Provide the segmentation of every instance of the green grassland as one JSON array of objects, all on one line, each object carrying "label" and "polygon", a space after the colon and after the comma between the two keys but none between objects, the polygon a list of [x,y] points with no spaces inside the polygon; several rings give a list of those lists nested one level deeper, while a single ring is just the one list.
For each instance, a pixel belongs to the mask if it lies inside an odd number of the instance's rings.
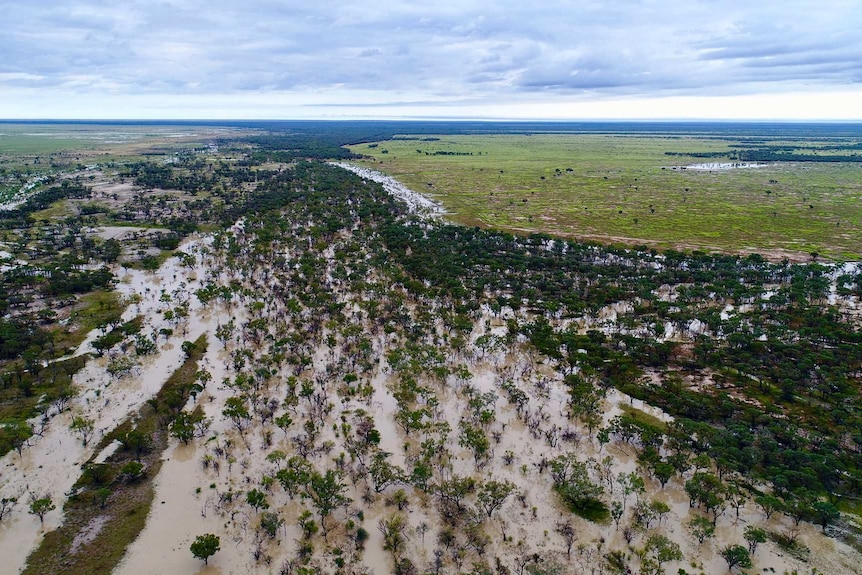
[{"label": "green grassland", "polygon": [[[862,164],[846,162],[775,162],[758,168],[711,171],[673,169],[697,163],[726,161],[740,144],[732,138],[672,135],[538,134],[534,135],[468,135],[404,138],[351,146],[353,152],[370,156],[361,163],[392,175],[411,188],[438,199],[458,222],[515,231],[540,232],[613,243],[644,244],[657,247],[741,252],[756,251],[775,256],[806,257],[813,252],[836,259],[859,259],[862,249]],[[798,154],[818,154],[816,147],[836,142],[768,140],[769,145],[792,145]],[[729,156],[697,157],[688,154],[725,154]]]}]

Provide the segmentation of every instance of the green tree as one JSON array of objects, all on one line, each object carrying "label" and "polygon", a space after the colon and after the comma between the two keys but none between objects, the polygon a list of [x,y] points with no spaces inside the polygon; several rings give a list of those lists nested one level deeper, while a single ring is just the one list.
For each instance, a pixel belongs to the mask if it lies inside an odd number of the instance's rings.
[{"label": "green tree", "polygon": [[798,525],[804,519],[813,515],[813,507],[816,502],[816,496],[811,492],[803,488],[798,488],[791,496],[786,499],[783,511],[793,519],[795,524]]},{"label": "green tree", "polygon": [[56,508],[56,507],[51,498],[46,496],[41,498],[36,498],[31,501],[29,512],[34,515],[38,516],[40,523],[44,523],[44,519],[45,515]]},{"label": "green tree", "polygon": [[757,505],[763,512],[767,522],[776,511],[780,511],[783,507],[782,501],[777,497],[770,495],[764,495],[760,496],[756,496],[754,500]]},{"label": "green tree", "polygon": [[588,519],[599,520],[607,516],[607,508],[599,498],[603,492],[603,488],[590,480],[588,469],[585,463],[578,461],[575,453],[569,453],[558,456],[550,462],[550,467],[555,489],[561,498],[572,511]]},{"label": "green tree", "polygon": [[0,455],[4,454],[12,449],[16,450],[20,457],[24,446],[33,434],[33,429],[29,424],[22,422],[14,422],[0,426]]},{"label": "green tree", "polygon": [[423,429],[426,427],[425,419],[428,414],[427,409],[410,409],[402,405],[395,414],[395,421],[404,431],[405,435],[410,435],[411,431]]},{"label": "green tree", "polygon": [[476,485],[476,481],[471,477],[461,477],[453,474],[450,479],[441,481],[433,487],[435,492],[444,504],[452,506],[460,513],[466,511],[462,501],[467,495],[475,491]]},{"label": "green tree", "polygon": [[255,511],[259,511],[261,509],[268,509],[269,507],[266,497],[264,493],[256,489],[253,489],[247,492],[246,497],[247,503],[255,509]]},{"label": "green tree", "polygon": [[363,549],[366,542],[370,536],[367,530],[362,527],[358,527],[356,533],[355,537],[355,541],[356,549],[359,550]]},{"label": "green tree", "polygon": [[134,360],[132,358],[125,356],[120,356],[120,357],[110,360],[106,369],[109,374],[113,377],[121,377],[129,373],[134,368],[135,364]]},{"label": "green tree", "polygon": [[337,508],[347,504],[351,501],[345,494],[348,486],[342,481],[340,472],[328,470],[323,474],[313,471],[303,492],[306,497],[310,499],[317,509],[320,517],[322,527],[327,516]]},{"label": "green tree", "polygon": [[817,524],[821,525],[823,532],[825,532],[828,525],[835,523],[840,518],[840,512],[835,506],[828,502],[822,501],[817,501],[811,505],[811,510],[814,519]]},{"label": "green tree", "polygon": [[754,554],[759,544],[767,541],[767,532],[763,529],[750,525],[745,528],[744,535],[745,540],[748,542],[749,553]]},{"label": "green tree", "polygon": [[188,444],[195,436],[195,428],[192,416],[188,413],[183,411],[178,414],[171,424],[170,429],[171,435],[179,440],[184,444]]},{"label": "green tree", "polygon": [[621,550],[613,550],[604,555],[605,562],[605,566],[609,569],[611,574],[616,575],[625,575],[632,572],[628,566],[628,557],[627,553]]},{"label": "green tree", "polygon": [[277,449],[273,451],[266,456],[266,461],[273,463],[280,469],[283,463],[283,462],[287,460],[287,455],[282,451]]},{"label": "green tree", "polygon": [[619,525],[622,518],[624,514],[625,510],[622,504],[619,501],[615,500],[611,502],[610,514],[615,524],[616,529],[619,530]]},{"label": "green tree", "polygon": [[714,524],[724,508],[726,499],[724,486],[718,477],[708,472],[696,472],[690,480],[685,483],[685,489],[690,499],[690,505],[698,504],[708,512],[713,513],[713,522]]},{"label": "green tree", "polygon": [[399,467],[393,464],[388,461],[389,453],[382,451],[376,451],[369,466],[368,471],[373,483],[375,492],[379,493],[386,489],[388,486],[405,481],[405,474]]},{"label": "green tree", "polygon": [[100,248],[101,256],[100,256],[102,260],[108,263],[116,262],[122,253],[122,248],[119,241],[113,238],[103,241]]},{"label": "green tree", "polygon": [[669,463],[659,461],[653,467],[653,473],[660,483],[662,488],[664,488],[667,482],[675,475],[676,471],[674,467]]},{"label": "green tree", "polygon": [[505,501],[516,489],[516,485],[508,480],[500,481],[492,479],[483,483],[479,488],[477,498],[479,506],[486,514],[490,518],[495,510],[501,507]]},{"label": "green tree", "polygon": [[703,543],[707,538],[711,538],[715,535],[716,526],[708,518],[698,515],[689,520],[689,526],[693,535],[697,538],[699,543]]},{"label": "green tree", "polygon": [[399,515],[394,515],[387,519],[380,519],[378,523],[378,529],[383,536],[384,542],[384,549],[391,552],[396,557],[402,549],[405,539],[404,532],[406,528],[407,524],[403,516]]},{"label": "green tree", "polygon": [[274,539],[279,528],[284,524],[284,520],[279,517],[277,513],[265,511],[261,514],[260,521],[260,529],[268,535],[270,539]]},{"label": "green tree", "polygon": [[733,570],[736,566],[745,569],[750,568],[752,564],[751,558],[748,550],[744,547],[737,544],[724,546],[719,552],[719,553],[726,561],[729,570]]},{"label": "green tree", "polygon": [[104,509],[106,506],[112,492],[109,487],[102,487],[97,490],[94,493],[95,500],[99,503],[100,509]]},{"label": "green tree", "polygon": [[[565,377],[565,382],[569,388],[569,406],[571,416],[579,420],[586,425],[591,435],[601,422],[601,404],[603,397],[602,391],[590,381],[578,374],[571,374]],[[568,358],[580,361],[582,354],[576,353],[570,353]]]},{"label": "green tree", "polygon": [[408,507],[410,503],[408,496],[404,489],[397,489],[392,495],[391,499],[386,503],[390,502],[395,505],[399,511],[402,511]]},{"label": "green tree", "polygon": [[629,495],[635,494],[637,499],[640,500],[640,495],[644,493],[645,489],[645,483],[643,479],[636,471],[634,471],[627,473],[620,473],[618,477],[618,481],[623,491],[624,497],[623,501],[624,507]]},{"label": "green tree", "polygon": [[222,412],[225,417],[229,418],[240,433],[243,433],[251,420],[251,416],[245,404],[245,398],[234,396],[227,399]]},{"label": "green tree", "polygon": [[112,466],[107,463],[87,463],[82,466],[82,480],[83,480],[94,485],[107,485],[113,478]]},{"label": "green tree", "polygon": [[125,450],[133,451],[137,460],[140,460],[143,454],[151,448],[152,444],[152,436],[149,434],[136,429],[128,431],[119,438]]},{"label": "green tree", "polygon": [[313,470],[310,463],[304,458],[297,456],[292,456],[286,463],[285,467],[276,471],[276,478],[291,498],[295,497],[308,482],[311,476]]},{"label": "green tree", "polygon": [[672,541],[663,535],[654,534],[649,537],[645,543],[644,547],[640,552],[642,563],[642,567],[641,572],[645,571],[644,567],[646,566],[648,571],[656,575],[664,572],[662,567],[664,563],[682,560],[683,556],[678,544]]},{"label": "green tree", "polygon": [[291,425],[292,425],[293,421],[289,414],[286,413],[274,419],[275,424],[286,434]]},{"label": "green tree", "polygon": [[156,343],[152,339],[140,334],[136,336],[135,343],[135,351],[138,356],[145,356],[154,354],[157,350]]},{"label": "green tree", "polygon": [[305,510],[298,516],[297,523],[303,533],[303,538],[308,541],[312,536],[318,532],[318,527],[313,518],[313,514],[309,510]]},{"label": "green tree", "polygon": [[186,340],[181,344],[181,348],[187,358],[192,356],[192,355],[196,350],[197,348],[194,342]]},{"label": "green tree", "polygon": [[127,477],[132,481],[134,481],[144,476],[145,466],[140,461],[130,461],[125,464],[121,469],[121,473]]},{"label": "green tree", "polygon": [[70,429],[78,435],[81,439],[84,447],[86,447],[91,439],[95,429],[93,420],[80,416],[74,416]]},{"label": "green tree", "polygon": [[459,446],[472,450],[475,464],[480,467],[480,463],[488,457],[490,450],[490,442],[484,431],[479,427],[473,425],[465,420],[462,420],[460,425],[461,429],[459,436]]},{"label": "green tree", "polygon": [[208,558],[210,557],[220,550],[220,538],[213,534],[205,534],[203,535],[198,535],[190,546],[190,550],[194,557],[204,560],[205,564],[208,564]]}]

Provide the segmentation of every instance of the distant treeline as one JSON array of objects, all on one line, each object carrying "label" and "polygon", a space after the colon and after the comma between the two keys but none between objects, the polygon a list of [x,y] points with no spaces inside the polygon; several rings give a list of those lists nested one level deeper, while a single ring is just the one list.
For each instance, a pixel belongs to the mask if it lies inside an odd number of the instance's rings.
[{"label": "distant treeline", "polygon": [[[792,151],[800,148],[784,146],[756,149],[746,149],[727,152],[681,152],[669,151],[664,154],[668,156],[683,156],[697,158],[725,158],[730,161],[741,162],[848,162],[857,163],[862,162],[862,155],[852,154],[847,155],[839,154],[799,153]],[[833,150],[845,150],[850,148],[836,146],[827,148]],[[828,149],[824,147],[811,150],[815,152]]]},{"label": "distant treeline", "polygon": [[[727,144],[729,147],[734,148],[753,149],[758,148],[767,149],[772,151],[776,151],[792,152],[796,150],[803,149],[799,146],[791,145],[781,145],[766,143],[748,142],[744,142]],[[848,143],[844,144],[814,146],[804,146],[805,150],[818,152],[821,151],[836,151],[845,150],[849,151],[862,150],[862,143]]]},{"label": "distant treeline", "polygon": [[251,156],[250,160],[254,163],[261,163],[266,161],[289,162],[299,158],[314,159],[353,159],[359,156],[342,147],[349,142],[346,134],[334,133],[325,133],[320,135],[310,136],[303,134],[274,134],[249,138],[248,141],[258,148]]},{"label": "distant treeline", "polygon": [[818,154],[796,153],[764,149],[760,150],[754,149],[749,149],[730,154],[731,159],[746,162],[853,162],[855,163],[862,162],[862,156],[857,155],[823,154],[825,155]]},{"label": "distant treeline", "polygon": [[679,152],[669,151],[664,153],[667,156],[681,156],[697,158],[728,158],[729,154],[726,152]]}]

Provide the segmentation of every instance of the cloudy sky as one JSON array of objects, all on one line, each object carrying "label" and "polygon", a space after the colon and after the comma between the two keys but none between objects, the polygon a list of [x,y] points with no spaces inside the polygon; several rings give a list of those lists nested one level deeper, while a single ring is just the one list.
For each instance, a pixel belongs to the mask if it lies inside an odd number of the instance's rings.
[{"label": "cloudy sky", "polygon": [[277,119],[295,118],[752,119],[862,119],[862,6],[858,0],[526,0],[516,1],[430,0],[333,1],[329,0],[122,0],[0,0],[3,28],[0,38],[0,118],[192,118]]}]

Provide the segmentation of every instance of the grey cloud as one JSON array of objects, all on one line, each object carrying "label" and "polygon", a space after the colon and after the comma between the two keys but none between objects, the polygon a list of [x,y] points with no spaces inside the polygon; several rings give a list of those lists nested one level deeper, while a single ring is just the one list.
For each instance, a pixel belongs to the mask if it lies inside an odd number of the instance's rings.
[{"label": "grey cloud", "polygon": [[[70,3],[57,1],[0,4],[6,31],[0,40],[0,85],[85,90],[88,77],[97,91],[111,85],[119,93],[201,93],[307,89],[320,90],[343,86],[358,90],[395,90],[467,98],[546,92],[620,94],[711,93],[717,88],[738,93],[763,89],[765,79],[782,85],[859,82],[860,73],[851,54],[862,54],[862,18],[851,2],[836,2],[829,12],[817,1],[691,1],[679,6],[661,2],[480,2],[390,3],[344,2],[337,4],[256,0],[240,3],[225,0],[121,3],[91,0]],[[70,88],[70,77],[84,80]]]}]

